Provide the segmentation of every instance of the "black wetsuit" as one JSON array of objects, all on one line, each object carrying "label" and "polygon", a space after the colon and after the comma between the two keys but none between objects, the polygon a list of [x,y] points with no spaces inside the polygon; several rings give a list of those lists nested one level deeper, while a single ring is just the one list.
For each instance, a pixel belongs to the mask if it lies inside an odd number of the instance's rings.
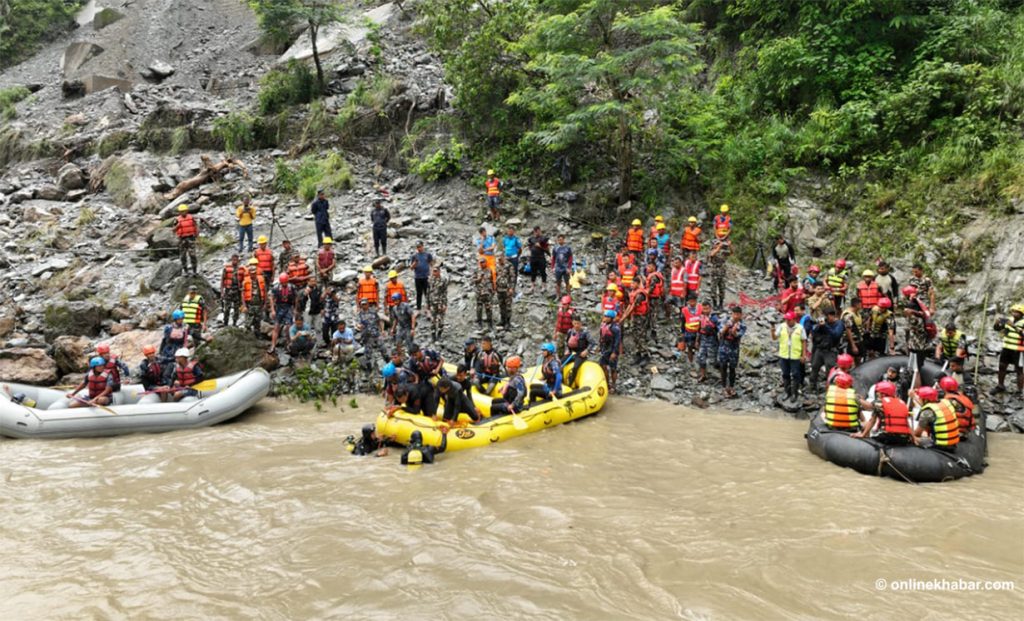
[{"label": "black wetsuit", "polygon": [[435,456],[445,452],[447,443],[447,435],[442,435],[441,443],[439,447],[427,446],[412,447],[412,446],[406,448],[401,457],[401,465],[408,465],[408,461],[409,453],[414,450],[419,450],[422,455],[422,463],[427,464],[434,463]]}]

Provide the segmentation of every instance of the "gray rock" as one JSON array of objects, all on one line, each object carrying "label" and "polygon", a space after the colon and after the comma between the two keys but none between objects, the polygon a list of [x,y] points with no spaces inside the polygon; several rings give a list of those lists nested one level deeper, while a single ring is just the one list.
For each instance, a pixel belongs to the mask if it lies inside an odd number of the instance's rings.
[{"label": "gray rock", "polygon": [[162,289],[180,275],[182,270],[180,260],[169,258],[165,258],[160,260],[154,268],[149,278],[148,285],[151,290],[158,291]]},{"label": "gray rock", "polygon": [[53,184],[46,184],[36,188],[33,196],[37,199],[51,201],[60,201],[64,199],[65,195],[65,191]]},{"label": "gray rock", "polygon": [[988,414],[985,418],[985,422],[986,430],[990,432],[1000,432],[1007,431],[1011,428],[1003,415],[997,414]]},{"label": "gray rock", "polygon": [[673,392],[676,388],[674,383],[664,375],[655,375],[651,378],[650,385],[651,389],[658,392]]},{"label": "gray rock", "polygon": [[83,336],[60,336],[53,342],[53,356],[60,374],[81,373],[87,371],[87,360],[86,355],[90,346],[90,338]]},{"label": "gray rock", "polygon": [[156,60],[147,67],[151,75],[158,79],[162,79],[170,76],[175,73],[175,68],[168,63],[160,60]]},{"label": "gray rock", "polygon": [[63,270],[69,267],[70,263],[68,260],[60,258],[56,258],[46,261],[37,263],[33,268],[31,272],[32,276],[37,277],[46,272],[54,272]]},{"label": "gray rock", "polygon": [[85,184],[85,179],[80,168],[71,162],[61,167],[57,175],[57,184],[66,191],[77,190],[84,188]]},{"label": "gray rock", "polygon": [[124,18],[124,14],[112,8],[107,7],[100,10],[93,16],[93,28],[98,31]]},{"label": "gray rock", "polygon": [[333,283],[342,285],[355,280],[358,278],[358,272],[354,270],[342,270],[334,274],[333,279]]},{"label": "gray rock", "polygon": [[41,349],[33,348],[14,348],[0,351],[0,381],[6,381],[36,385],[48,385],[56,382],[58,375],[56,362]]},{"label": "gray rock", "polygon": [[51,336],[68,335],[95,336],[99,334],[103,321],[109,317],[109,311],[98,303],[84,300],[69,302],[59,301],[49,304],[44,311],[44,331]]},{"label": "gray rock", "polygon": [[1024,433],[1024,409],[1011,415],[1007,419],[1007,423],[1012,430],[1019,433]]}]

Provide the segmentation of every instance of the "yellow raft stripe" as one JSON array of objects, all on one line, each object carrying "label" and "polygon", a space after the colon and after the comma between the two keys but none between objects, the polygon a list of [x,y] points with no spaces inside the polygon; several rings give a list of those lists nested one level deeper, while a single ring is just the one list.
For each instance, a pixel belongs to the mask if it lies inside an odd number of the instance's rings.
[{"label": "yellow raft stripe", "polygon": [[[606,379],[600,365],[585,360],[576,378],[577,389],[557,400],[539,402],[519,413],[528,426],[524,429],[516,429],[510,416],[504,416],[475,425],[459,423],[454,425],[427,417],[400,410],[389,416],[383,411],[376,419],[376,429],[379,434],[390,436],[399,444],[407,444],[413,431],[421,431],[425,445],[439,446],[443,435],[447,436],[447,451],[454,451],[488,445],[581,418],[600,411],[607,399],[608,393]],[[476,406],[489,415],[492,396],[481,394],[473,390],[473,399]],[[535,376],[529,369],[523,376],[529,379]]]}]

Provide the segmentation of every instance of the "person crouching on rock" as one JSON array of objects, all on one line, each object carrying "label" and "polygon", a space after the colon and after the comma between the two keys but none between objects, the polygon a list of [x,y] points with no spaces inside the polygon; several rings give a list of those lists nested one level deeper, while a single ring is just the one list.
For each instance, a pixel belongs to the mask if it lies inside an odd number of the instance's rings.
[{"label": "person crouching on rock", "polygon": [[447,446],[447,434],[442,434],[441,439],[441,444],[437,447],[423,445],[422,433],[418,430],[412,432],[408,446],[403,453],[401,457],[401,464],[408,466],[410,470],[420,467],[424,464],[430,464],[434,463],[435,457],[445,451]]},{"label": "person crouching on rock", "polygon": [[[89,361],[90,371],[79,385],[65,396],[71,401],[67,407],[73,408],[110,405],[111,401],[111,394],[113,390],[112,378],[105,370],[106,361],[101,356],[95,356]],[[88,399],[76,396],[83,388],[87,388]]]},{"label": "person crouching on rock", "polygon": [[199,393],[192,387],[203,380],[203,372],[198,362],[190,359],[190,353],[188,349],[183,348],[175,352],[175,378],[171,394],[173,401],[179,401],[186,397],[196,397]]},{"label": "person crouching on rock", "polygon": [[543,377],[543,383],[535,383],[530,385],[530,392],[529,403],[531,404],[537,401],[549,400],[561,396],[562,380],[561,366],[555,354],[556,350],[553,343],[545,343],[540,346],[543,353],[543,360],[541,364],[541,373]]}]

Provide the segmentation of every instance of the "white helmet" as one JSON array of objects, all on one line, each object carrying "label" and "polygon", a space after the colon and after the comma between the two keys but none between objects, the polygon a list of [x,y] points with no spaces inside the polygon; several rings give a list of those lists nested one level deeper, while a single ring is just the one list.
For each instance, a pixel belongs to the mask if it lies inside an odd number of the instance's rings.
[{"label": "white helmet", "polygon": [[186,358],[190,357],[190,353],[188,349],[186,348],[180,348],[175,352],[174,356],[177,357],[186,357]]}]

